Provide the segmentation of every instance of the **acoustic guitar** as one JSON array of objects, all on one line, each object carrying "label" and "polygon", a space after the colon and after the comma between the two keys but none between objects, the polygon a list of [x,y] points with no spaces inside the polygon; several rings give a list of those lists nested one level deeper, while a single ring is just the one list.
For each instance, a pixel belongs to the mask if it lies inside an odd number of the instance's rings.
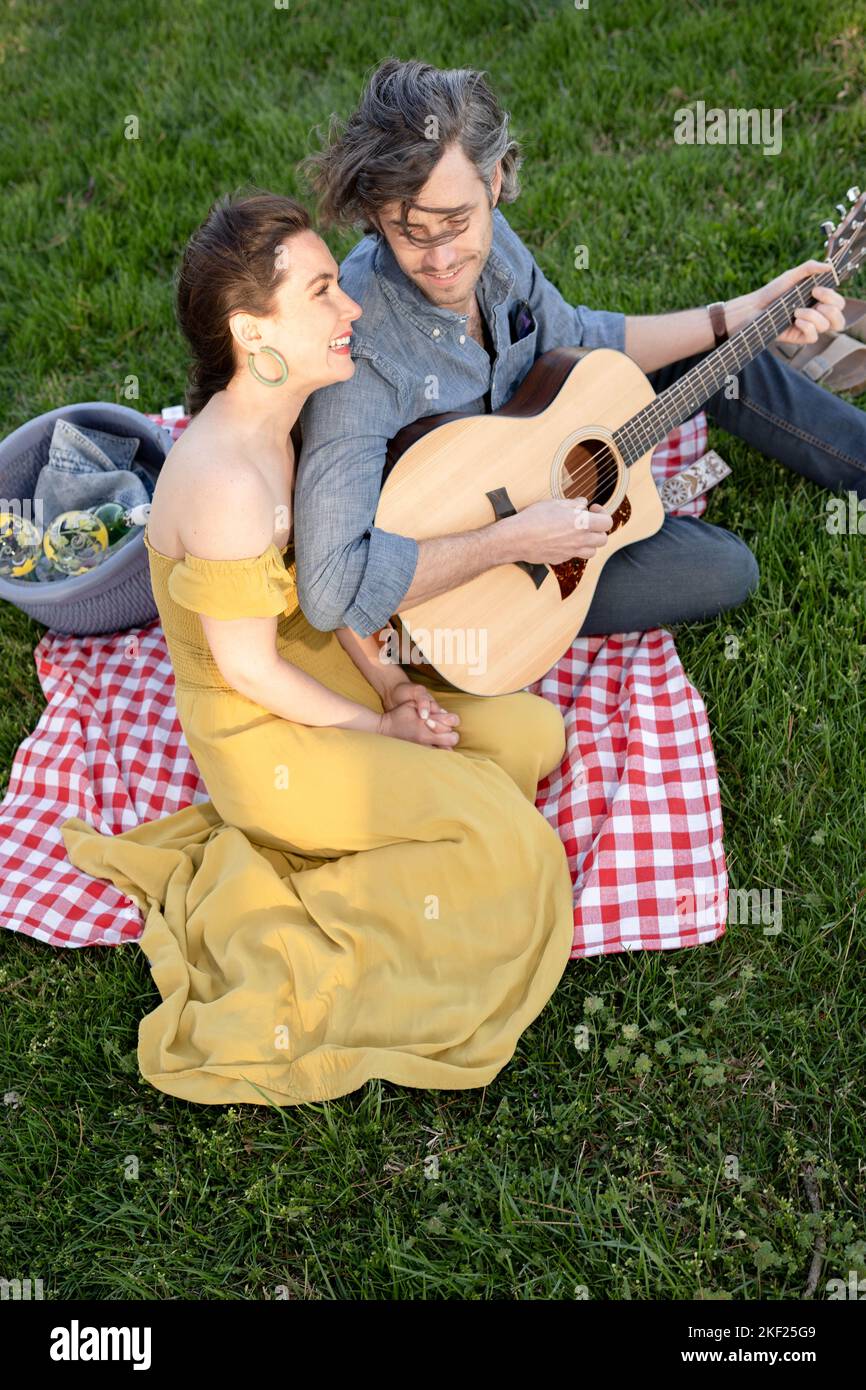
[{"label": "acoustic guitar", "polygon": [[499,565],[447,592],[399,612],[391,620],[400,641],[396,659],[425,669],[449,686],[482,696],[518,691],[545,674],[572,644],[584,621],[605,563],[621,548],[656,533],[665,516],[650,466],[653,451],[672,429],[684,422],[793,322],[795,308],[809,305],[815,285],[835,286],[854,273],[866,255],[863,213],[866,197],[852,187],[840,226],[822,222],[829,268],[803,280],[659,395],[638,365],[625,354],[611,349],[555,348],[538,358],[506,405],[489,415],[457,411],[424,417],[402,429],[389,443],[375,525],[419,540],[481,528],[545,498],[585,497],[611,514],[614,523],[605,545],[591,557],[551,565],[523,562]]}]

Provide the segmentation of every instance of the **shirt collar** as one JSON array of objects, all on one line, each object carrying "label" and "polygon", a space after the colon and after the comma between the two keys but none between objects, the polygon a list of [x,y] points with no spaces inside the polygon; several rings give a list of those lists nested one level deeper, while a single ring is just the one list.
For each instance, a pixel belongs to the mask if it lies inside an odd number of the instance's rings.
[{"label": "shirt collar", "polygon": [[[375,234],[378,242],[374,255],[374,269],[385,296],[394,307],[408,318],[429,337],[439,337],[445,327],[465,326],[468,316],[434,305],[401,269],[387,240],[380,234]],[[494,210],[494,234],[488,258],[479,278],[477,289],[489,312],[506,297],[514,284],[515,275],[496,248],[497,232],[496,210]]]}]

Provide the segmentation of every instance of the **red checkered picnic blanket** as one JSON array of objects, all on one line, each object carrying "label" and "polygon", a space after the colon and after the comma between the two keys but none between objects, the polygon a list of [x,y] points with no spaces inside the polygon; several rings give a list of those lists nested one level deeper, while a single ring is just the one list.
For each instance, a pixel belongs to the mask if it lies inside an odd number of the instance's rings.
[{"label": "red checkered picnic blanket", "polygon": [[[549,673],[529,688],[560,706],[567,729],[567,752],[559,769],[539,785],[536,804],[564,840],[574,884],[574,958],[630,950],[675,948],[711,941],[725,932],[727,881],[717,774],[705,706],[683,670],[671,634],[657,630],[578,639]],[[144,923],[138,907],[111,883],[82,874],[68,860],[59,827],[70,816],[82,817],[103,833],[118,833],[208,798],[178,721],[173,699],[174,676],[159,622],[127,632],[82,638],[46,633],[35,648],[35,662],[47,703],[36,729],[18,748],[0,815],[0,920],[4,926],[55,946],[116,945],[139,938]],[[706,417],[701,413],[678,429],[654,452],[653,473],[660,482],[696,460],[706,449]],[[678,511],[699,516],[707,501],[701,495]],[[174,438],[187,422],[183,417],[166,424]]]}]

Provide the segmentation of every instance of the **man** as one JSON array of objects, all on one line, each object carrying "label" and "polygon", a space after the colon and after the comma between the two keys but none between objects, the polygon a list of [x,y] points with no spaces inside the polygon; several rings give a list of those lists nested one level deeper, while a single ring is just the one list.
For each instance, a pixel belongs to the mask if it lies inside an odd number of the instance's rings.
[{"label": "man", "polygon": [[[302,414],[303,446],[294,492],[298,598],[310,622],[322,631],[346,625],[364,637],[380,630],[394,613],[465,583],[491,566],[519,559],[554,563],[570,555],[589,555],[605,542],[611,520],[598,507],[576,519],[574,502],[547,500],[477,531],[416,541],[374,526],[387,442],[400,428],[421,416],[454,410],[495,411],[509,399],[539,354],[559,345],[610,347],[626,352],[646,373],[657,392],[668,386],[716,346],[716,333],[707,307],[658,316],[634,316],[570,306],[543,274],[496,204],[517,197],[520,154],[502,110],[481,73],[387,59],[371,77],[357,110],[324,150],[306,160],[326,223],[360,224],[367,234],[341,265],[340,285],[364,310],[353,326],[353,377],[312,395]],[[603,569],[581,635],[636,630],[704,618],[742,602],[757,584],[757,564],[738,536],[698,519],[668,517],[657,534],[613,554]],[[764,351],[740,372],[736,399],[719,392],[705,405],[709,419],[823,487],[866,493],[866,416]],[[723,305],[727,334],[735,333],[799,280],[827,267],[810,261]],[[802,345],[843,326],[843,298],[833,289],[818,287],[819,306],[803,308],[779,340]]]}]

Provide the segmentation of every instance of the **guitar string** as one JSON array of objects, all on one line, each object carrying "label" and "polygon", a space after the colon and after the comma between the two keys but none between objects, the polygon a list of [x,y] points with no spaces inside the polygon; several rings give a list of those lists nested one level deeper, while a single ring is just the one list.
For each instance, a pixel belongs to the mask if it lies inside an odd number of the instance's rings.
[{"label": "guitar string", "polygon": [[[622,453],[628,452],[637,445],[642,451],[632,462],[653,447],[652,437],[653,431],[635,424],[643,414],[652,417],[654,412],[658,415],[658,402],[669,402],[678,410],[684,407],[689,408],[698,404],[700,397],[695,397],[694,401],[689,400],[690,388],[685,387],[686,397],[682,397],[684,382],[676,382],[616,432],[626,447]],[[587,496],[587,505],[592,505],[588,490],[591,486],[594,496],[619,476],[619,460],[607,445],[592,456],[591,462],[582,466],[575,475],[569,475],[571,484],[576,490],[569,495],[569,500],[577,496]],[[760,318],[747,325],[736,337],[745,339],[763,320],[770,319],[770,326],[777,330],[775,319],[778,309],[785,307],[784,321],[789,326],[793,320],[788,311],[789,307],[805,307],[807,301],[802,298],[806,282],[802,281],[773,303]],[[697,364],[688,374],[688,378],[694,371],[703,388],[707,383],[701,381],[701,375],[709,364],[709,358]],[[819,284],[836,284],[832,276],[810,276],[810,293],[813,286]],[[735,350],[735,365],[741,368],[759,354],[753,352],[745,363],[739,364]],[[736,338],[715,351],[723,355]],[[642,432],[649,437],[645,440],[641,438]]]},{"label": "guitar string", "polygon": [[[596,495],[619,475],[619,462],[608,445],[594,454],[591,462],[583,466],[583,471],[570,476],[570,482],[577,489],[570,496],[587,496],[587,502],[592,505],[586,491],[591,486]],[[652,439],[644,440],[640,439],[640,427],[635,427],[635,422],[644,412],[652,413],[658,402],[669,399],[677,408],[696,406],[700,398],[690,401],[686,389],[686,398],[682,399],[682,383],[674,383],[671,388],[653,401],[631,421],[617,431],[626,446],[638,445],[644,453],[652,446]],[[797,296],[802,302],[802,288],[805,282],[801,282],[764,312],[773,320],[778,309],[784,305],[790,296]],[[755,320],[741,331],[744,338],[761,320]],[[707,364],[706,360],[694,368],[699,380]],[[812,283],[831,283],[827,278],[811,277]],[[786,322],[791,323],[790,316],[785,313]],[[598,471],[606,467],[608,472]],[[777,327],[774,321],[771,326]]]}]

